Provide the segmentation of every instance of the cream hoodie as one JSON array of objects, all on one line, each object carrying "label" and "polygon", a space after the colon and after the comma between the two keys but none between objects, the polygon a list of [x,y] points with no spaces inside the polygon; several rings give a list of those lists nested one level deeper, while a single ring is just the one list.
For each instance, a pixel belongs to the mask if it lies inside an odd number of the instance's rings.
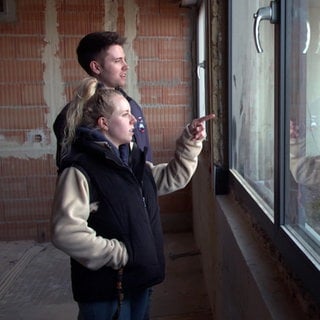
[{"label": "cream hoodie", "polygon": [[[124,244],[116,239],[106,239],[100,236],[97,236],[95,230],[89,227],[87,223],[88,218],[91,212],[94,212],[98,203],[90,203],[89,194],[89,188],[87,180],[82,172],[74,167],[70,167],[65,169],[58,178],[52,208],[52,241],[55,246],[70,256],[89,269],[96,270],[104,266],[110,267],[114,269],[118,269],[126,264],[128,260],[128,254]],[[191,141],[192,137],[187,126],[176,143],[176,149],[173,158],[167,163],[155,165],[149,162],[147,162],[151,169],[158,189],[158,195],[164,195],[175,191],[184,188],[191,179],[197,167],[198,161],[198,156],[202,149],[202,141]]]}]

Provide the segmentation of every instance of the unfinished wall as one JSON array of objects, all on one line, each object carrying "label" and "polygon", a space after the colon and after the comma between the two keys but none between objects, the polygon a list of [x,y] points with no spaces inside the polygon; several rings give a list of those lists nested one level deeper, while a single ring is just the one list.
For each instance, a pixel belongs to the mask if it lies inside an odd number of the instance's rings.
[{"label": "unfinished wall", "polygon": [[[191,20],[190,10],[179,8],[176,1],[121,0],[117,1],[103,0],[84,1],[80,0],[18,0],[16,4],[16,20],[11,22],[0,22],[0,91],[0,240],[29,239],[45,241],[50,239],[49,226],[50,210],[56,177],[55,156],[55,139],[52,129],[53,121],[60,110],[70,98],[77,83],[85,74],[76,61],[75,49],[81,37],[87,33],[99,30],[115,30],[127,37],[128,43],[125,48],[130,67],[127,92],[143,105],[150,130],[151,143],[154,154],[154,162],[167,161],[173,152],[175,140],[192,114],[190,81],[191,77]],[[160,199],[163,214],[182,213],[190,213],[191,207],[190,187],[185,190]]]},{"label": "unfinished wall", "polygon": [[271,246],[266,236],[259,233],[250,219],[250,215],[241,207],[232,194],[215,196],[212,182],[213,180],[210,152],[202,152],[197,172],[193,179],[193,184],[197,186],[197,192],[193,192],[194,216],[194,234],[198,245],[200,249],[206,287],[214,319],[237,319],[241,320],[254,319],[294,320],[319,319],[319,311],[310,297],[301,286],[284,267],[279,254],[270,250]]}]

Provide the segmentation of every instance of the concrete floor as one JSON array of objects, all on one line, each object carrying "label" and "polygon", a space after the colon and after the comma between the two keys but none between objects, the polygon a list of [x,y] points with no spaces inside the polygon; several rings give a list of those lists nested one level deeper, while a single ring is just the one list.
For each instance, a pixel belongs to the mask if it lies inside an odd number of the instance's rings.
[{"label": "concrete floor", "polygon": [[[16,241],[12,242],[0,242],[0,320],[71,320],[77,318],[77,307],[72,298],[70,283],[69,259],[66,255],[55,248],[49,243],[38,244],[31,241]],[[155,287],[152,297],[151,320],[210,320],[212,317],[202,276],[202,270],[200,262],[200,253],[195,246],[192,233],[170,233],[165,235],[165,252],[167,260],[167,269],[166,280],[161,284]]]}]

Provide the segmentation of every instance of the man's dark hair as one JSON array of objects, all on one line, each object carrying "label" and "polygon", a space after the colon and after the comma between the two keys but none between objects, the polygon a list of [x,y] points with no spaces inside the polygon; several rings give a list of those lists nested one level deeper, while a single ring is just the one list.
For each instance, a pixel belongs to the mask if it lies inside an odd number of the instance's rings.
[{"label": "man's dark hair", "polygon": [[90,62],[97,59],[98,55],[103,51],[108,49],[111,45],[118,45],[123,46],[127,38],[122,37],[116,32],[105,31],[103,32],[96,32],[90,33],[85,36],[81,39],[79,43],[76,51],[77,53],[78,61],[81,66],[88,74],[92,76],[92,72],[90,68]]}]

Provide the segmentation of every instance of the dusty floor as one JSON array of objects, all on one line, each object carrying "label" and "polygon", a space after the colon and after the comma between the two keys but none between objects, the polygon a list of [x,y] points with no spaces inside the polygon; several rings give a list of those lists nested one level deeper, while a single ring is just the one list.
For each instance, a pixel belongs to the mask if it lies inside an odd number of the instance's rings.
[{"label": "dusty floor", "polygon": [[[0,242],[0,320],[71,320],[77,318],[77,307],[72,298],[69,273],[69,258],[49,243],[40,244],[29,241],[17,241],[13,242]],[[165,252],[167,260],[167,272],[165,282],[155,287],[152,297],[151,320],[208,320],[212,319],[206,292],[203,281],[200,260],[200,253],[195,246],[191,233],[171,233],[165,235]]]}]

